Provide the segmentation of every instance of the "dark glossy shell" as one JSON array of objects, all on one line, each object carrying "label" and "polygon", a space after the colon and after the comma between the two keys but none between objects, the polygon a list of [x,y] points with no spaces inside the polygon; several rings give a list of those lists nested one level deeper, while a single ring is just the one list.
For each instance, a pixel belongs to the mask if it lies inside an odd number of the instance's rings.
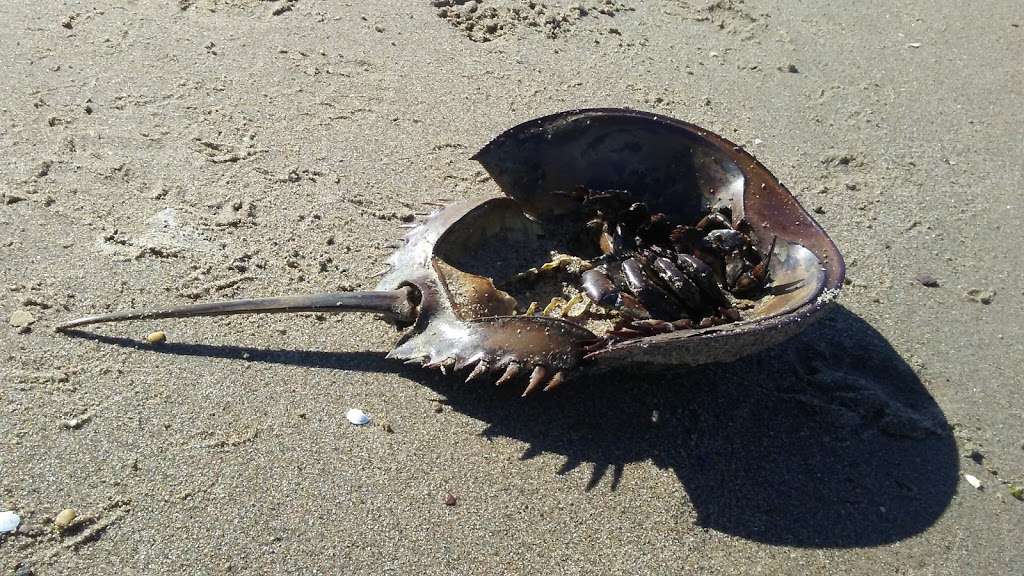
[{"label": "dark glossy shell", "polygon": [[584,188],[596,190],[627,190],[656,212],[664,212],[676,222],[693,222],[712,206],[730,207],[734,224],[745,218],[760,250],[765,251],[778,238],[769,269],[774,286],[769,297],[761,299],[745,321],[703,329],[692,329],[626,341],[589,354],[585,359],[596,366],[640,362],[693,365],[710,362],[729,361],[774,345],[799,332],[836,298],[844,279],[844,260],[832,240],[778,179],[744,149],[718,135],[688,123],[660,115],[624,109],[582,109],[534,119],[502,133],[474,156],[485,168],[507,196],[515,200],[528,215],[543,224],[554,225],[576,206],[557,192]]}]

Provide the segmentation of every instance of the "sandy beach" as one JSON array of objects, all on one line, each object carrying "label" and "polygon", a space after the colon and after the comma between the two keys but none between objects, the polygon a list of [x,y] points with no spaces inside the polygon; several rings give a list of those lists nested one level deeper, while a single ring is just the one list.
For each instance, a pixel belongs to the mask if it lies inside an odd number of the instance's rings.
[{"label": "sandy beach", "polygon": [[[0,360],[0,510],[18,514],[17,531],[0,534],[0,572],[14,574],[905,574],[1018,574],[1024,572],[1024,256],[1020,223],[1024,213],[1024,16],[1017,1],[806,3],[789,0],[482,0],[279,1],[201,0],[110,2],[0,3]],[[53,331],[62,320],[95,312],[260,296],[371,289],[411,221],[443,204],[501,194],[472,155],[498,133],[531,118],[580,107],[624,107],[655,112],[704,126],[741,145],[777,175],[836,241],[848,264],[846,286],[830,314],[787,343],[730,364],[614,371],[568,383],[555,392],[520,400],[516,390],[471,383],[384,358],[399,334],[369,315],[286,315],[147,321],[91,327],[77,339]],[[344,415],[352,407],[370,414],[371,424],[353,427]],[[154,347],[144,337],[165,330],[168,342]]]}]

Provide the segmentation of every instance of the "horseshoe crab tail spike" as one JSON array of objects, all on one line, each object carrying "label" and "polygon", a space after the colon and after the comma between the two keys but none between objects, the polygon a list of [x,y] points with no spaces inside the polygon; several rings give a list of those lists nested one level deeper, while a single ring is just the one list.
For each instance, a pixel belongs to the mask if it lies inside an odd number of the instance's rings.
[{"label": "horseshoe crab tail spike", "polygon": [[439,364],[440,372],[444,375],[448,375],[448,372],[454,368],[456,361],[454,358],[447,358]]},{"label": "horseshoe crab tail spike", "polygon": [[565,372],[559,371],[553,376],[549,382],[543,389],[544,393],[550,391],[556,388],[560,385],[565,381]]},{"label": "horseshoe crab tail spike", "polygon": [[55,328],[59,331],[98,323],[153,319],[264,313],[326,312],[367,312],[381,314],[388,321],[400,326],[409,326],[415,321],[420,296],[417,288],[406,286],[392,291],[343,292],[258,299],[246,299],[189,305],[159,310],[131,310],[83,317],[60,324]]},{"label": "horseshoe crab tail spike", "polygon": [[525,397],[540,387],[541,384],[544,380],[547,374],[547,369],[541,365],[537,365],[531,375],[529,383],[521,396]]},{"label": "horseshoe crab tail spike", "polygon": [[513,379],[518,373],[520,369],[520,365],[515,362],[511,362],[507,367],[505,371],[501,377],[496,381],[496,386],[499,386]]},{"label": "horseshoe crab tail spike", "polygon": [[481,360],[475,367],[466,379],[467,383],[477,378],[483,374],[488,370],[488,364],[486,360]]}]

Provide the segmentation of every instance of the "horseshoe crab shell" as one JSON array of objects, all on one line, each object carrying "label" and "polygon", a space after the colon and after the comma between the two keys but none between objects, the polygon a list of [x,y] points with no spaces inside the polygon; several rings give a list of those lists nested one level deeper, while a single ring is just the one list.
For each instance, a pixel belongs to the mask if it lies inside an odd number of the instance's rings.
[{"label": "horseshoe crab shell", "polygon": [[[690,365],[732,360],[773,345],[797,333],[834,300],[843,281],[844,261],[830,238],[768,170],[738,146],[702,128],[664,116],[623,109],[573,110],[529,121],[502,133],[475,155],[506,196],[450,206],[423,221],[389,260],[391,267],[375,291],[333,293],[207,303],[155,310],[131,310],[84,317],[57,326],[59,330],[112,321],[256,313],[363,311],[377,313],[406,332],[388,356],[445,370],[472,367],[469,380],[489,372],[501,374],[498,384],[530,371],[526,394],[542,386],[554,389],[581,367],[606,367],[637,362]],[[502,289],[503,281],[550,258],[552,252],[570,253],[582,216],[568,192],[582,188],[592,190],[622,190],[676,222],[692,222],[713,207],[729,207],[735,224],[744,219],[762,253],[774,246],[770,264],[771,289],[741,321],[707,328],[683,330],[610,344],[582,325],[566,319],[516,313],[516,301]]]},{"label": "horseshoe crab shell", "polygon": [[710,328],[685,330],[627,341],[590,353],[585,360],[596,367],[638,362],[686,365],[730,361],[777,344],[802,330],[837,297],[845,275],[844,261],[834,242],[772,173],[741,147],[703,128],[665,116],[632,110],[607,108],[574,110],[530,120],[499,135],[475,155],[505,194],[517,202],[528,217],[554,226],[571,206],[557,192],[583,187],[595,190],[628,190],[634,197],[677,222],[692,222],[713,206],[731,207],[735,223],[744,217],[751,226],[759,249],[766,250],[777,239],[770,267],[773,286],[770,296],[761,300],[746,320]]}]

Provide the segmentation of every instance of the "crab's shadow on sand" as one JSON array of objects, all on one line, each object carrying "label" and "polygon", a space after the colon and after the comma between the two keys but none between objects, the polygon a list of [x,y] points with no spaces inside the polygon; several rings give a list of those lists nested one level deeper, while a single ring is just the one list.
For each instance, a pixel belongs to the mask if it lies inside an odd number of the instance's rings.
[{"label": "crab's shadow on sand", "polygon": [[[942,514],[955,493],[958,475],[958,451],[944,416],[914,372],[879,333],[860,318],[839,306],[788,343],[733,363],[692,368],[626,369],[588,376],[565,385],[558,392],[512,402],[513,391],[498,391],[489,386],[463,385],[384,358],[382,353],[328,353],[180,344],[160,348],[165,353],[237,358],[246,351],[253,361],[398,373],[418,381],[444,395],[452,409],[487,423],[486,436],[514,438],[528,444],[524,459],[546,452],[564,456],[563,474],[579,467],[592,470],[586,490],[618,489],[626,464],[647,461],[676,473],[702,526],[760,542],[801,547],[864,547],[896,542],[927,530]],[[125,346],[140,346],[136,341],[78,332],[84,337]]]}]

